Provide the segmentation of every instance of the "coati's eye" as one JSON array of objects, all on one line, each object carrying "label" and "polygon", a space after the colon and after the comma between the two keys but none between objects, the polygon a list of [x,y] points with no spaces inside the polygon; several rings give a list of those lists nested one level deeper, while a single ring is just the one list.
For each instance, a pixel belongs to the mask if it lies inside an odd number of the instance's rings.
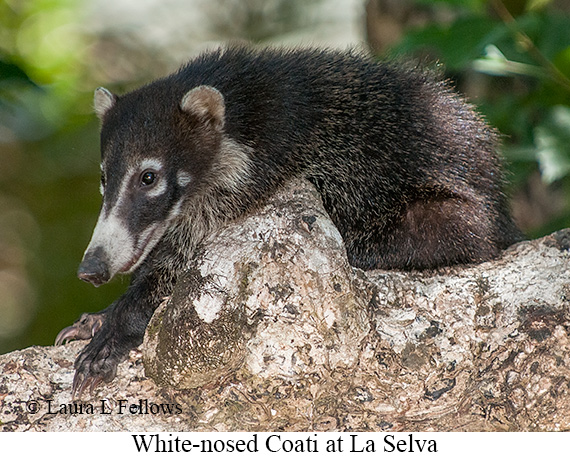
[{"label": "coati's eye", "polygon": [[156,178],[156,174],[152,171],[145,171],[141,176],[141,184],[144,186],[149,186],[153,184],[155,182]]}]

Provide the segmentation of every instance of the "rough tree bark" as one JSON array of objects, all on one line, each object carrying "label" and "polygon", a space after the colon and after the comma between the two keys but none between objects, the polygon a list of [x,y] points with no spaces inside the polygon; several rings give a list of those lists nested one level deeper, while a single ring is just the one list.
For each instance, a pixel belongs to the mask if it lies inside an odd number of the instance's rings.
[{"label": "rough tree bark", "polygon": [[157,310],[149,326],[143,347],[121,365],[116,380],[100,389],[84,403],[69,404],[74,358],[85,343],[73,343],[61,348],[31,348],[0,356],[1,427],[5,430],[181,430],[258,431],[283,430],[391,431],[564,430],[570,428],[570,341],[568,336],[570,289],[569,255],[570,231],[562,231],[545,238],[512,246],[500,259],[479,265],[453,267],[430,272],[360,271],[349,266],[339,234],[322,207],[316,191],[307,182],[294,181],[268,201],[264,207],[211,236],[172,295]]}]

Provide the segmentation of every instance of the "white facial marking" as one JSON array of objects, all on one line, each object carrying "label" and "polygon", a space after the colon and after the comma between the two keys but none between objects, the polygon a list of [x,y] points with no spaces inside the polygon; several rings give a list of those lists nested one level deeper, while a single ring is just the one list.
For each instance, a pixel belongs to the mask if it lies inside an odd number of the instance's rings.
[{"label": "white facial marking", "polygon": [[117,213],[125,197],[125,192],[129,182],[128,180],[124,180],[121,186],[116,203],[109,211],[104,206],[101,211],[90,242],[84,254],[101,246],[109,260],[109,269],[110,277],[113,277],[124,265],[128,263],[135,248],[135,241],[128,229]]},{"label": "white facial marking", "polygon": [[168,218],[169,221],[180,215],[182,211],[181,212],[183,200],[179,200],[172,208],[169,213]]},{"label": "white facial marking", "polygon": [[192,180],[192,179],[191,175],[183,171],[179,171],[177,175],[177,182],[180,187],[184,187],[188,185]]},{"label": "white facial marking", "polygon": [[[103,197],[104,193],[103,180],[101,178],[99,186],[99,188],[100,193]],[[104,176],[104,166],[102,161],[100,164],[100,169],[101,177]]]},{"label": "white facial marking", "polygon": [[147,192],[147,196],[152,198],[157,197],[163,194],[167,189],[167,182],[162,175],[163,163],[159,160],[154,158],[150,158],[142,161],[139,168],[141,174],[147,171],[152,171],[158,174],[157,175],[158,181],[152,189]]},{"label": "white facial marking", "polygon": [[100,247],[106,254],[109,260],[109,272],[112,277],[129,262],[135,247],[134,248],[135,241],[129,232],[128,229],[121,219],[117,217],[116,211],[112,211],[108,216],[102,211],[100,215],[95,228],[90,242],[85,252],[85,254],[91,250]]},{"label": "white facial marking", "polygon": [[162,170],[163,166],[162,162],[160,160],[153,158],[149,158],[142,161],[139,168],[140,168],[141,172],[146,170],[148,169],[159,172]]},{"label": "white facial marking", "polygon": [[109,209],[103,208],[99,217],[90,242],[87,248],[86,253],[97,248],[102,248],[106,255],[109,262],[108,266],[111,279],[116,273],[131,273],[143,262],[147,255],[154,247],[162,237],[169,226],[170,221],[181,213],[182,201],[177,202],[168,214],[166,220],[154,223],[148,226],[135,237],[129,230],[120,214],[121,209],[127,204],[128,186],[132,183],[135,176],[139,176],[146,171],[153,171],[157,173],[159,180],[153,188],[148,191],[147,196],[152,197],[161,196],[167,189],[168,182],[161,174],[163,167],[162,163],[156,159],[146,159],[136,168],[131,167],[127,171],[118,193],[114,206]]},{"label": "white facial marking", "polygon": [[168,184],[164,178],[165,177],[158,177],[159,181],[158,182],[152,189],[148,191],[146,195],[151,198],[157,197],[165,193],[168,187]]},{"label": "white facial marking", "polygon": [[180,214],[182,203],[180,200],[170,211],[165,221],[158,222],[153,224],[148,227],[140,234],[138,242],[134,249],[136,254],[138,257],[136,260],[124,273],[132,273],[143,262],[147,255],[155,246],[164,234],[169,226],[170,221]]}]

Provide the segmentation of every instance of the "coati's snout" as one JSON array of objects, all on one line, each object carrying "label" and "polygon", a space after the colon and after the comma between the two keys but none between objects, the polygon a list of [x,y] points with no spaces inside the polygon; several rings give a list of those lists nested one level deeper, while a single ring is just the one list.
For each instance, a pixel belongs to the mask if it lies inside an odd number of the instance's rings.
[{"label": "coati's snout", "polygon": [[[107,206],[105,197],[102,210],[100,214],[91,239],[78,270],[78,278],[98,286],[110,281],[116,274],[130,274],[141,264],[163,235],[170,225],[171,221],[180,214],[181,200],[173,202],[166,184],[158,188],[152,189],[159,192],[155,195],[148,192],[142,192],[137,189],[132,193],[126,191],[115,198],[115,204]],[[127,177],[126,182],[131,183],[136,180],[139,173],[134,171],[132,178]],[[132,188],[132,185],[124,185],[123,189]]]},{"label": "coati's snout", "polygon": [[108,282],[110,279],[110,274],[107,261],[106,261],[103,250],[97,247],[94,251],[88,252],[85,255],[78,269],[77,276],[82,280],[90,283],[97,287]]}]

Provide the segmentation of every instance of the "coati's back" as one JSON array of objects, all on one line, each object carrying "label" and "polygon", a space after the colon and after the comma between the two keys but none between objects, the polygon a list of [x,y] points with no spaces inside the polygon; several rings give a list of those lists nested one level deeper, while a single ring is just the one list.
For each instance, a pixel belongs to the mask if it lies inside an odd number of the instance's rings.
[{"label": "coati's back", "polygon": [[502,191],[503,181],[500,161],[496,154],[497,136],[468,105],[431,72],[376,61],[361,54],[318,50],[272,50],[256,51],[245,48],[231,48],[226,50],[204,55],[183,68],[174,78],[183,91],[195,85],[207,84],[223,93],[226,109],[225,133],[238,142],[250,146],[254,152],[252,193],[261,196],[292,174],[303,172],[320,190],[326,208],[344,237],[352,263],[363,268],[426,268],[455,263],[487,260],[521,237],[509,215],[508,206]]}]

